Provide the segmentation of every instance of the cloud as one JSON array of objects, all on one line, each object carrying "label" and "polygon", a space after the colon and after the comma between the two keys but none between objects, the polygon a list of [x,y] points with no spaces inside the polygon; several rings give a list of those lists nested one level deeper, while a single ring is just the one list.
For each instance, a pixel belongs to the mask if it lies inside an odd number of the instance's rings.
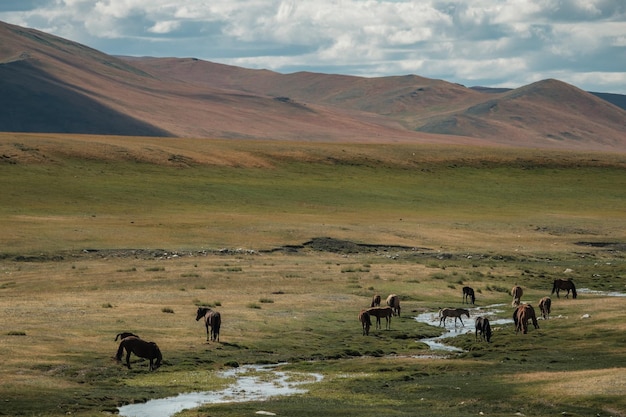
[{"label": "cloud", "polygon": [[202,59],[253,68],[267,68],[282,72],[304,70],[370,76],[397,75],[411,73],[468,85],[514,86],[543,77],[556,77],[585,89],[609,88],[611,92],[626,93],[623,75],[626,64],[626,3],[621,0],[498,0],[379,0],[319,0],[312,2],[283,0],[3,0],[0,7],[1,20],[50,32],[113,54],[166,56],[192,56]]}]

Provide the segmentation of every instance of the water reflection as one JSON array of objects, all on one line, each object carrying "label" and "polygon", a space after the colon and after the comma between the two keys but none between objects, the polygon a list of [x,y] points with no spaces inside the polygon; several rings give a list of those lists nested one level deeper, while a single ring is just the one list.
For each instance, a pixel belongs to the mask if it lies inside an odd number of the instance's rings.
[{"label": "water reflection", "polygon": [[224,390],[186,393],[173,397],[151,400],[145,403],[131,404],[119,408],[119,415],[127,417],[169,417],[185,409],[195,408],[208,403],[244,402],[249,401],[264,401],[271,397],[297,394],[306,392],[300,385],[321,381],[323,377],[321,374],[306,374],[278,371],[274,369],[279,365],[254,366],[250,365],[224,371],[219,374],[224,377],[236,377],[236,382]]}]

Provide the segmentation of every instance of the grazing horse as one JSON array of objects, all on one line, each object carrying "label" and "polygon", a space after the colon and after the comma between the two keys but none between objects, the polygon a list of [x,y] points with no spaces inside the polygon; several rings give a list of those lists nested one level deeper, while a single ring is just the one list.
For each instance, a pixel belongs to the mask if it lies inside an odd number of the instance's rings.
[{"label": "grazing horse", "polygon": [[534,308],[529,304],[523,304],[518,306],[515,312],[516,314],[516,319],[514,320],[516,325],[516,333],[522,331],[525,335],[528,330],[528,321],[531,319],[535,329],[539,329],[539,327],[535,313]]},{"label": "grazing horse", "polygon": [[573,282],[569,279],[563,280],[565,279],[556,279],[553,283],[553,288],[551,294],[554,294],[556,291],[557,298],[560,298],[559,293],[560,290],[567,290],[567,294],[566,294],[565,298],[568,298],[570,291],[572,292],[572,296],[575,300],[577,298],[577,294],[575,286]]},{"label": "grazing horse", "polygon": [[380,306],[381,301],[381,297],[379,294],[375,294],[372,299],[371,306],[369,307],[375,307]]},{"label": "grazing horse", "polygon": [[[132,352],[139,357],[149,359],[149,367],[150,371],[157,369],[161,365],[162,357],[161,351],[156,344],[157,343],[145,341],[135,336],[129,336],[121,340],[116,356],[116,360],[121,362],[124,349],[126,350],[126,366],[131,370],[130,361],[130,356]],[[155,360],[156,358],[156,362],[152,362]]]},{"label": "grazing horse", "polygon": [[394,315],[392,307],[386,306],[388,307],[371,307],[365,311],[371,316],[376,317],[376,329],[381,328],[381,319],[383,316],[386,320],[386,329],[390,330],[390,325],[392,316]]},{"label": "grazing horse", "polygon": [[521,298],[523,294],[523,291],[521,287],[516,285],[512,288],[511,292],[512,298],[513,296],[512,306],[519,306],[520,304]]},{"label": "grazing horse", "polygon": [[444,328],[447,317],[454,317],[455,321],[455,326],[458,318],[461,322],[462,326],[464,326],[461,316],[465,314],[468,318],[470,317],[469,310],[465,309],[457,308],[439,308],[440,327],[443,323]]},{"label": "grazing horse", "polygon": [[395,294],[391,294],[387,297],[386,301],[387,305],[392,308],[395,315],[400,316],[401,307],[400,306],[400,301],[399,297]]},{"label": "grazing horse", "polygon": [[485,317],[480,316],[475,319],[475,335],[477,340],[480,334],[481,339],[486,340],[489,344],[492,334],[492,332],[489,320]]},{"label": "grazing horse", "polygon": [[363,333],[363,335],[369,335],[369,331],[371,326],[371,320],[370,315],[367,310],[361,310],[359,314],[358,313],[358,318],[362,325]]},{"label": "grazing horse", "polygon": [[541,298],[538,305],[543,319],[548,319],[551,311],[551,298],[547,296],[542,298]]},{"label": "grazing horse", "polygon": [[199,307],[197,311],[196,321],[200,320],[200,318],[204,318],[204,322],[206,329],[207,339],[205,340],[219,341],[219,336],[221,324],[221,314],[207,307]]},{"label": "grazing horse", "polygon": [[471,304],[475,304],[475,294],[474,289],[468,286],[464,286],[462,290],[463,292],[463,303],[468,303],[468,305],[470,300],[471,300]]}]

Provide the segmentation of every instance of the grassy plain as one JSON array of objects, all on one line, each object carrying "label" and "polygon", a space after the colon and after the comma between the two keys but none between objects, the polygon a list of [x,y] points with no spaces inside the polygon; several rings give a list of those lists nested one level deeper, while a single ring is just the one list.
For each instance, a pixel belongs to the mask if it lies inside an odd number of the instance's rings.
[{"label": "grassy plain", "polygon": [[[216,389],[225,384],[213,371],[238,364],[289,362],[286,368],[323,373],[324,381],[311,386],[308,394],[254,403],[217,404],[182,413],[183,417],[252,415],[260,409],[291,416],[458,415],[626,415],[626,367],[624,298],[583,293],[577,300],[554,299],[553,318],[525,335],[516,335],[511,326],[497,327],[492,344],[479,343],[469,334],[448,341],[466,351],[447,359],[433,358],[421,338],[438,335],[442,329],[415,322],[411,316],[445,306],[460,306],[462,285],[472,285],[478,292],[478,305],[506,304],[502,316],[510,316],[508,291],[515,282],[525,287],[524,301],[532,302],[549,293],[553,278],[571,276],[579,288],[624,292],[626,232],[626,155],[569,153],[503,148],[465,148],[417,145],[304,144],[300,143],[1,134],[0,139],[0,229],[0,348],[4,357],[0,369],[0,416],[94,416],[115,411],[118,405],[190,391]],[[131,371],[114,362],[115,334],[126,329],[158,343],[164,354],[165,366],[149,374],[145,362],[135,361]],[[392,330],[376,330],[364,338],[355,316],[374,293],[386,294],[400,293],[404,315],[392,320]],[[220,343],[205,343],[203,325],[194,321],[196,305],[213,305],[225,317]],[[348,241],[372,246],[349,246]]]}]

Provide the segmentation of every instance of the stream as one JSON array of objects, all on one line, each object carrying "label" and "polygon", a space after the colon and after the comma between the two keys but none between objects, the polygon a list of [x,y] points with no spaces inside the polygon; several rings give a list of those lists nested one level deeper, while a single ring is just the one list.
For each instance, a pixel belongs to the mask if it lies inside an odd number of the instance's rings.
[{"label": "stream", "polygon": [[[513,319],[496,319],[491,317],[502,312],[506,304],[496,304],[491,306],[468,308],[471,318],[463,317],[464,327],[459,322],[455,327],[454,322],[454,318],[448,318],[445,326],[446,332],[439,336],[432,338],[422,339],[418,340],[428,345],[430,349],[435,351],[456,352],[462,352],[463,350],[452,346],[446,345],[440,341],[447,338],[458,336],[463,334],[472,333],[475,331],[474,321],[476,317],[481,316],[488,318],[492,326],[497,325],[501,325],[513,323]],[[439,326],[439,321],[438,312],[429,312],[420,314],[414,318],[418,322],[435,326]]]},{"label": "stream", "polygon": [[[220,372],[220,376],[227,377],[236,377],[235,383],[220,391],[193,392],[180,394],[178,396],[151,400],[144,403],[131,404],[119,407],[119,415],[126,417],[169,417],[185,409],[195,408],[208,403],[213,404],[231,402],[264,401],[271,397],[297,394],[306,392],[300,385],[319,382],[324,378],[321,374],[309,374],[278,371],[274,370],[278,365],[265,365],[261,366],[247,365]],[[258,414],[273,415],[273,413],[259,410]]]}]

